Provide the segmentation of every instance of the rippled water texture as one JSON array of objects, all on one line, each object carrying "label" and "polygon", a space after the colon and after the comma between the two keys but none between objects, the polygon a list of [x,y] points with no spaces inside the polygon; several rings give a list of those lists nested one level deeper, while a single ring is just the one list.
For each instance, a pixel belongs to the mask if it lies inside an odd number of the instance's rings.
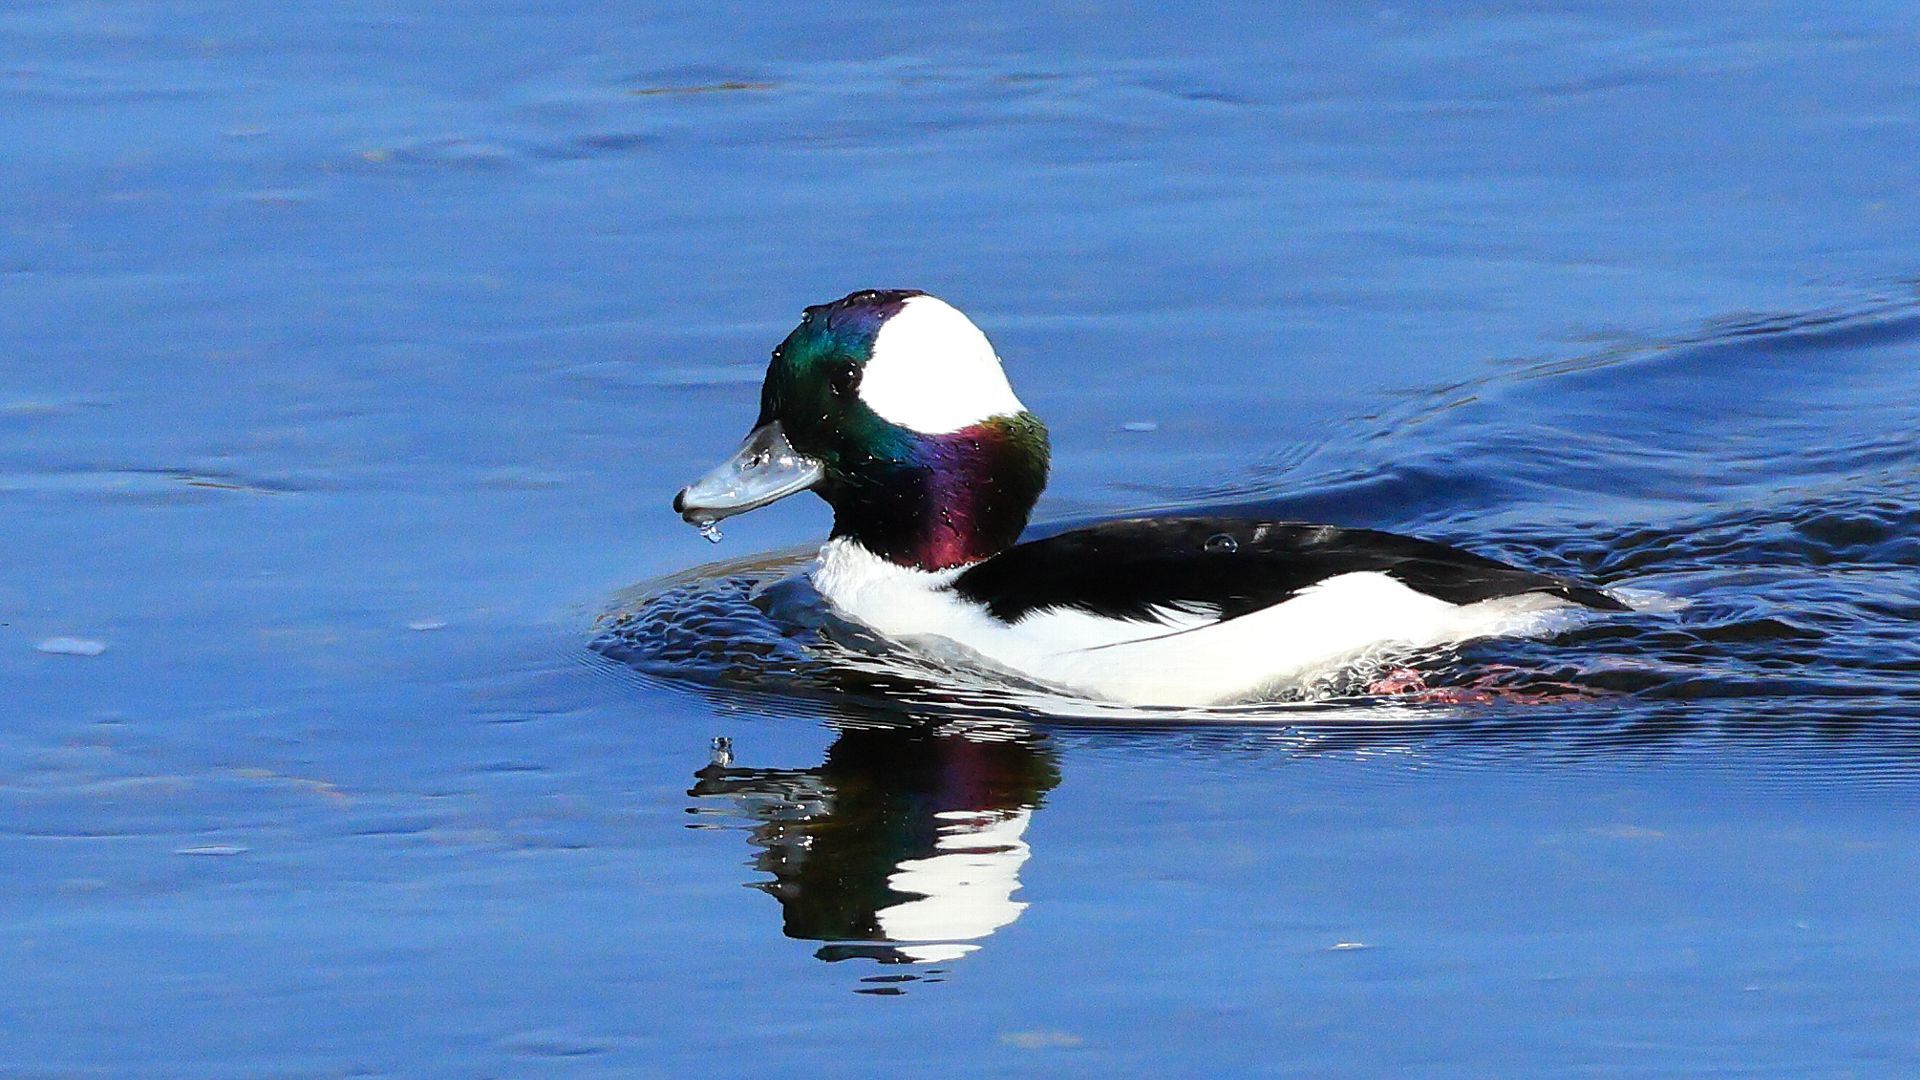
[{"label": "rippled water texture", "polygon": [[[1901,5],[1725,9],[1627,4],[1130,12],[971,4],[882,17],[869,5],[47,3],[0,9],[0,539],[0,1074],[25,1076],[936,1075],[1907,1075],[1917,1067],[1920,516],[1920,163],[1912,13]],[[1294,701],[1187,713],[1095,707],[907,656],[835,619],[794,579],[828,522],[807,499],[732,520],[714,549],[666,505],[746,431],[766,355],[802,307],[863,286],[919,286],[955,301],[991,334],[1057,454],[1040,528],[1130,511],[1228,510],[1412,532],[1665,601],[1541,641],[1489,641],[1419,656]]]}]

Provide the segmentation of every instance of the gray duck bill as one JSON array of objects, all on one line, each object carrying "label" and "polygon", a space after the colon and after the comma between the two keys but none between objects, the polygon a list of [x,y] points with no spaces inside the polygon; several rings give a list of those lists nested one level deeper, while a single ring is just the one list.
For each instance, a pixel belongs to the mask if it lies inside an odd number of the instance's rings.
[{"label": "gray duck bill", "polygon": [[787,438],[779,420],[755,428],[730,458],[676,494],[672,507],[688,524],[703,526],[766,505],[815,486],[825,475],[822,463],[795,450]]}]

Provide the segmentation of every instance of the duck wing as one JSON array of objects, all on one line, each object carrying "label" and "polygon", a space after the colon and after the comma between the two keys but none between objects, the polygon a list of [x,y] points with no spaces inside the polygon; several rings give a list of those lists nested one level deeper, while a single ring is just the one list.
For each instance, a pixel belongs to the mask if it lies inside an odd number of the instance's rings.
[{"label": "duck wing", "polygon": [[1218,518],[1138,518],[1109,522],[1018,545],[964,571],[948,587],[963,599],[982,605],[995,617],[1010,624],[1041,610],[1072,609],[1116,619],[1163,621],[1169,612],[1216,612],[1222,621],[1278,604],[1329,578],[1353,572],[1381,572],[1417,591],[1456,605],[1530,593],[1548,594],[1599,610],[1629,611],[1624,604],[1593,587],[1569,579],[1525,570],[1443,544],[1374,530],[1302,523]]}]

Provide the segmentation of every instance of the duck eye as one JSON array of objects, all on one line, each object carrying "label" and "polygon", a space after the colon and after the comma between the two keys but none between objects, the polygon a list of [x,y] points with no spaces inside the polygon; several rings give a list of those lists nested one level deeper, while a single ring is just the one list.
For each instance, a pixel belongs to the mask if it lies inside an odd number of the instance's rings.
[{"label": "duck eye", "polygon": [[829,383],[832,390],[838,397],[850,397],[857,389],[860,382],[861,370],[857,365],[849,363],[835,369],[829,376]]}]

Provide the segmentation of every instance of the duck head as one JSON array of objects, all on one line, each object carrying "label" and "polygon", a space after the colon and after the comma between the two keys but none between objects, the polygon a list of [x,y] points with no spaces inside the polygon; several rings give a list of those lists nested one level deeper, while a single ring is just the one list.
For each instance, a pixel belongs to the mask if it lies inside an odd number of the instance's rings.
[{"label": "duck head", "polygon": [[701,526],[811,489],[834,510],[833,537],[850,539],[895,564],[933,571],[974,563],[1015,544],[1046,481],[1049,454],[1046,429],[1015,396],[989,340],[963,313],[936,298],[914,290],[869,290],[806,309],[801,322],[772,353],[755,426],[733,457],[675,495],[674,508],[687,522]]}]

